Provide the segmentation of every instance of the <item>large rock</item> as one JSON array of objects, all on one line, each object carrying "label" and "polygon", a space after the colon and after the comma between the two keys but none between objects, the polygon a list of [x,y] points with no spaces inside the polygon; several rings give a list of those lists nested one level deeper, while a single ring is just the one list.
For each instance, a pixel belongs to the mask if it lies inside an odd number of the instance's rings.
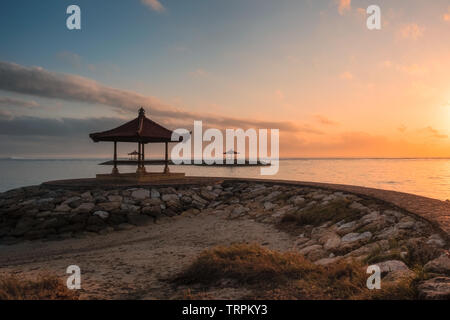
[{"label": "large rock", "polygon": [[428,262],[424,267],[424,270],[427,272],[442,274],[450,275],[450,257],[446,254],[444,254],[439,257],[433,260]]},{"label": "large rock", "polygon": [[368,208],[360,203],[355,201],[350,204],[349,208],[360,211],[369,211],[369,208]]},{"label": "large rock", "polygon": [[130,204],[126,204],[122,203],[121,206],[121,212],[125,214],[134,214],[139,212],[141,207]]},{"label": "large rock", "polygon": [[352,222],[342,223],[343,224],[339,223],[337,225],[337,233],[342,236],[352,232],[358,228],[359,226],[358,222],[356,221],[350,221]]},{"label": "large rock", "polygon": [[150,197],[150,191],[146,189],[136,189],[138,190],[134,190],[131,195],[132,198],[138,200],[143,200]]},{"label": "large rock", "polygon": [[301,196],[298,195],[293,197],[289,200],[293,205],[297,206],[301,206],[304,205],[305,201],[305,199]]},{"label": "large rock", "polygon": [[121,202],[123,199],[123,197],[119,195],[109,195],[108,198],[109,201],[112,202]]},{"label": "large rock", "polygon": [[379,212],[375,211],[374,211],[370,213],[365,215],[360,219],[361,223],[366,224],[368,224],[376,221],[380,219],[380,215]]},{"label": "large rock", "polygon": [[77,196],[73,196],[75,197],[71,197],[65,200],[62,204],[67,205],[73,208],[77,207],[79,204],[75,206],[71,204],[80,202],[81,198]]},{"label": "large rock", "polygon": [[58,212],[69,212],[73,209],[71,207],[65,204],[60,204],[62,205],[56,206],[55,211]]},{"label": "large rock", "polygon": [[322,240],[325,241],[324,245],[324,249],[329,250],[335,249],[339,247],[341,242],[341,238],[336,234],[334,233],[332,233],[328,235]]},{"label": "large rock", "polygon": [[201,197],[210,201],[212,201],[216,199],[217,198],[217,194],[213,192],[209,191],[206,189],[202,189],[200,193]]},{"label": "large rock", "polygon": [[55,207],[54,202],[54,198],[45,198],[37,200],[36,205],[37,208],[41,211],[53,210]]},{"label": "large rock", "polygon": [[275,200],[282,195],[282,192],[280,191],[274,191],[268,195],[265,199],[266,201],[270,201]]},{"label": "large rock", "polygon": [[147,215],[154,217],[159,217],[161,214],[161,208],[158,204],[158,206],[147,206],[142,208],[141,213]]},{"label": "large rock", "polygon": [[94,210],[95,206],[93,203],[87,202],[88,203],[83,203],[72,211],[74,213],[78,214],[89,213]]},{"label": "large rock", "polygon": [[363,242],[368,240],[372,237],[372,233],[368,231],[367,232],[361,233],[351,233],[347,234],[341,238],[341,241],[344,243]]},{"label": "large rock", "polygon": [[153,188],[151,190],[151,198],[153,199],[160,198],[160,194],[158,190]]},{"label": "large rock", "polygon": [[420,298],[430,300],[450,300],[450,277],[437,277],[423,282],[418,286],[419,296]]},{"label": "large rock", "polygon": [[274,209],[277,205],[272,203],[268,201],[264,203],[264,210],[268,211]]},{"label": "large rock", "polygon": [[109,213],[105,211],[97,211],[92,214],[96,216],[97,216],[104,220],[108,218],[109,217]]},{"label": "large rock", "polygon": [[163,194],[161,198],[162,198],[162,200],[166,202],[169,201],[178,201],[179,199],[177,194]]},{"label": "large rock", "polygon": [[120,209],[121,205],[121,202],[106,202],[102,203],[99,203],[96,205],[102,209],[102,210],[110,212],[116,210]]},{"label": "large rock", "polygon": [[386,280],[395,280],[402,277],[412,275],[412,271],[408,268],[404,262],[397,260],[390,260],[388,261],[381,262],[376,264],[380,269],[382,277],[390,278]]},{"label": "large rock", "polygon": [[446,243],[439,234],[434,234],[430,236],[426,243],[440,248],[445,247]]},{"label": "large rock", "polygon": [[322,246],[317,244],[313,245],[311,245],[304,248],[300,250],[299,249],[299,253],[306,256],[307,255],[311,252],[315,250],[322,249]]},{"label": "large rock", "polygon": [[337,257],[333,257],[323,258],[314,262],[314,264],[319,265],[325,266],[331,264],[336,263],[342,259],[342,257],[340,256],[335,256]]}]

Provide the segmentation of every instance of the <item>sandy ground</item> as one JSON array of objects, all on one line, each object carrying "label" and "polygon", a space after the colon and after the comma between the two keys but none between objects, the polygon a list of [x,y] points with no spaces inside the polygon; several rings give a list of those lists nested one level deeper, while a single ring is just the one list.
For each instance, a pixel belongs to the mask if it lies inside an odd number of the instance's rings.
[{"label": "sandy ground", "polygon": [[[156,224],[103,235],[90,236],[86,238],[44,242],[38,241],[23,243],[11,246],[0,246],[0,274],[13,274],[20,277],[33,277],[43,273],[55,274],[63,279],[67,279],[66,268],[70,265],[77,265],[81,268],[82,280],[80,293],[82,299],[167,299],[184,297],[183,289],[174,290],[164,279],[177,273],[190,263],[202,250],[218,245],[226,245],[239,242],[257,243],[272,249],[284,251],[294,248],[294,237],[279,231],[271,225],[259,223],[248,219],[230,220],[211,214],[202,213],[194,217],[185,217],[167,218]],[[221,299],[238,298],[246,292],[223,288],[213,293],[214,297]]]}]

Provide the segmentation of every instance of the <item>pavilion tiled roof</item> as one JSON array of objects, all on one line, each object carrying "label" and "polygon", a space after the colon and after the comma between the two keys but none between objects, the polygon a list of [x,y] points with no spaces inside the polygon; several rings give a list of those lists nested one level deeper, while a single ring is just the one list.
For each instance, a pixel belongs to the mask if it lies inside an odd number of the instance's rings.
[{"label": "pavilion tiled roof", "polygon": [[94,133],[89,135],[94,142],[105,141],[130,142],[140,142],[144,143],[159,142],[171,142],[172,130],[167,129],[146,117],[144,109],[140,108],[138,117],[116,128],[106,131]]}]

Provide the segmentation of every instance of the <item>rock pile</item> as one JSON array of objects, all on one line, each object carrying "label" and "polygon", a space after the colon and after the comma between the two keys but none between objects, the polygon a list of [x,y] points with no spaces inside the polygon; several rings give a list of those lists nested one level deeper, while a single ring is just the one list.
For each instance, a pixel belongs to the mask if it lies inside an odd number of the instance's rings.
[{"label": "rock pile", "polygon": [[46,239],[51,240],[86,236],[130,229],[136,226],[150,225],[162,219],[188,217],[202,213],[220,216],[227,219],[253,219],[260,222],[276,224],[279,228],[296,235],[295,249],[317,264],[325,265],[342,260],[358,260],[368,264],[379,264],[384,280],[395,281],[413,275],[413,266],[420,265],[431,276],[419,286],[421,296],[425,298],[450,298],[450,262],[447,239],[428,222],[374,199],[362,198],[352,194],[308,187],[280,185],[265,183],[226,182],[208,185],[150,188],[114,189],[88,189],[77,191],[62,189],[50,189],[43,186],[24,187],[0,194],[0,244],[11,244],[25,240]]}]

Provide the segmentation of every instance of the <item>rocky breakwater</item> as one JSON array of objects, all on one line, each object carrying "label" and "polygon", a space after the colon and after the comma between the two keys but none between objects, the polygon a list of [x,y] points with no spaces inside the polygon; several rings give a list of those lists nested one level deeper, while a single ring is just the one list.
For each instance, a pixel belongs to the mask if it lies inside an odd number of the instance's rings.
[{"label": "rocky breakwater", "polygon": [[376,264],[382,269],[383,283],[396,282],[415,276],[420,297],[430,299],[450,298],[450,265],[448,236],[427,221],[376,199],[360,197],[352,194],[309,187],[263,183],[225,181],[221,183],[206,185],[151,188],[97,189],[86,189],[77,191],[36,186],[17,189],[0,194],[0,244],[13,244],[21,241],[41,239],[52,240],[90,236],[131,229],[135,226],[151,226],[164,219],[181,219],[200,214],[214,215],[222,219],[250,219],[263,223],[273,224],[278,228],[293,235],[295,239],[294,249],[316,264],[323,265],[335,263],[342,260],[353,261],[366,265]]}]

